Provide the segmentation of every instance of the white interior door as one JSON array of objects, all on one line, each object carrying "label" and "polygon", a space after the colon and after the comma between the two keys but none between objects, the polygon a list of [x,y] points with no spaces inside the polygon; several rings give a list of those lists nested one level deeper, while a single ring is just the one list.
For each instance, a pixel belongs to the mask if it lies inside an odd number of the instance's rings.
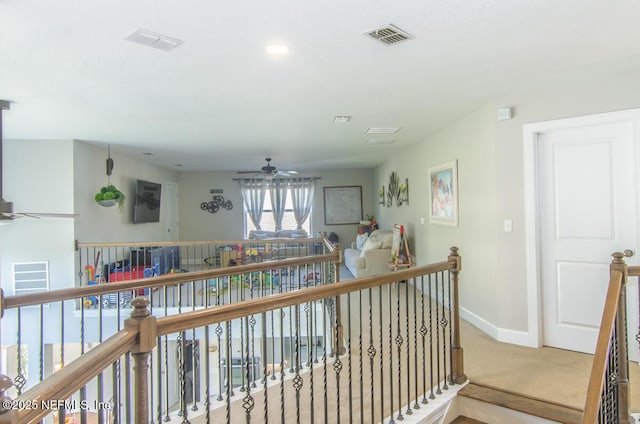
[{"label": "white interior door", "polygon": [[[589,353],[594,353],[608,282],[611,252],[627,249],[637,250],[635,157],[633,126],[630,122],[604,124],[551,131],[538,136],[538,168],[540,227],[540,247],[543,312],[543,343],[548,346]],[[633,332],[630,337],[630,348],[637,359],[637,348]],[[637,316],[637,299],[634,305],[630,300],[630,317]],[[627,263],[635,264],[635,258],[630,258]]]},{"label": "white interior door", "polygon": [[163,201],[164,206],[166,231],[165,236],[165,241],[176,241],[179,239],[178,230],[178,184],[171,182],[165,184],[166,191],[165,196],[167,201]]}]

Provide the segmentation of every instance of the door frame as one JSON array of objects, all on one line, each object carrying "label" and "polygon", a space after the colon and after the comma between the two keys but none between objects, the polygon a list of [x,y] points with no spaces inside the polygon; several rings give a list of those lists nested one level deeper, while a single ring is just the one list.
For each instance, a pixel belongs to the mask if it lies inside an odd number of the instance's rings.
[{"label": "door frame", "polygon": [[[603,113],[532,123],[523,125],[524,161],[523,168],[524,172],[525,220],[526,277],[528,313],[528,333],[526,345],[532,347],[541,347],[543,339],[543,315],[541,295],[540,243],[539,202],[538,171],[539,159],[537,153],[540,134],[561,129],[622,122],[631,122],[633,126],[633,136],[635,147],[636,163],[640,163],[640,108]],[[640,184],[636,183],[636,209],[640,211],[638,207],[638,200],[640,196]],[[640,232],[640,223],[638,219],[637,227]]]}]

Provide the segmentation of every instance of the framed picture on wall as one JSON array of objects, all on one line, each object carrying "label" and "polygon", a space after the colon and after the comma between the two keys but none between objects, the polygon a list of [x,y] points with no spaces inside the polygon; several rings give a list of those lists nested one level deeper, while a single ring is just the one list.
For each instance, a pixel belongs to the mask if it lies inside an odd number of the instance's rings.
[{"label": "framed picture on wall", "polygon": [[457,168],[457,159],[443,164],[429,168],[428,173],[430,181],[429,190],[430,223],[442,225],[454,226],[458,226],[458,191]]},{"label": "framed picture on wall", "polygon": [[362,219],[363,210],[362,203],[362,186],[339,186],[335,187],[324,187],[324,205],[325,225],[355,224],[359,224]]}]

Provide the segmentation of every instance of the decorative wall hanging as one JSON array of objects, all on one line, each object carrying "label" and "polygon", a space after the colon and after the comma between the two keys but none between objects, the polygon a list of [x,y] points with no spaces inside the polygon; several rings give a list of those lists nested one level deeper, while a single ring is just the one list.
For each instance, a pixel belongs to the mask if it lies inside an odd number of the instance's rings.
[{"label": "decorative wall hanging", "polygon": [[385,187],[386,186],[382,185],[382,189],[381,187],[378,191],[378,203],[384,206],[385,204]]},{"label": "decorative wall hanging", "polygon": [[324,203],[325,225],[358,224],[362,219],[363,214],[362,209],[362,186],[339,186],[337,187],[324,187]]},{"label": "decorative wall hanging", "polygon": [[399,191],[399,180],[396,172],[392,172],[390,176],[387,193],[387,207],[392,207],[393,203],[396,198]]},{"label": "decorative wall hanging", "polygon": [[457,161],[455,160],[433,167],[429,168],[428,173],[430,180],[429,198],[430,210],[430,222],[443,225],[458,226],[458,192],[457,169]]},{"label": "decorative wall hanging", "polygon": [[[222,208],[230,211],[233,207],[231,200],[225,200],[221,194],[212,194],[212,200],[203,202],[200,205],[200,209],[204,211],[208,211],[210,213],[215,213]],[[222,193],[222,189],[212,189],[210,193]]]},{"label": "decorative wall hanging", "polygon": [[[399,179],[396,172],[392,172],[390,176],[389,182],[386,193],[386,206],[391,207],[395,201],[396,206],[401,206],[409,203],[409,188],[408,179],[405,179],[405,183],[399,183]],[[381,196],[382,200],[380,203],[384,205],[384,200],[385,196],[384,185],[382,191],[379,191],[379,197]]]}]

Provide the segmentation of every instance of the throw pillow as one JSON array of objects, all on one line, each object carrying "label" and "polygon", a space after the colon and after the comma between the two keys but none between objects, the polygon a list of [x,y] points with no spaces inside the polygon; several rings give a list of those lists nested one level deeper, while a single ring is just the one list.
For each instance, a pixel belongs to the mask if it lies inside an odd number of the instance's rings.
[{"label": "throw pillow", "polygon": [[382,245],[382,241],[376,241],[369,238],[365,242],[361,251],[361,256],[364,256],[366,251],[374,249],[380,249]]},{"label": "throw pillow", "polygon": [[356,246],[357,250],[362,250],[364,244],[367,240],[368,238],[368,234],[364,233],[365,234],[358,234],[356,238]]}]

